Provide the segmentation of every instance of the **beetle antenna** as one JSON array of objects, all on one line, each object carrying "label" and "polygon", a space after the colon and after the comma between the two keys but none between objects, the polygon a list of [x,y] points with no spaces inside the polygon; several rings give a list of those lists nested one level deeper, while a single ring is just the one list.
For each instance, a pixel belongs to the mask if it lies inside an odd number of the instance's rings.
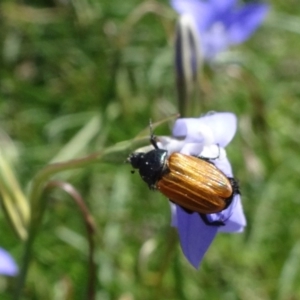
[{"label": "beetle antenna", "polygon": [[153,132],[153,128],[151,118],[149,121],[150,137],[150,141],[151,143],[155,149],[159,149],[158,145],[157,144],[156,137]]}]

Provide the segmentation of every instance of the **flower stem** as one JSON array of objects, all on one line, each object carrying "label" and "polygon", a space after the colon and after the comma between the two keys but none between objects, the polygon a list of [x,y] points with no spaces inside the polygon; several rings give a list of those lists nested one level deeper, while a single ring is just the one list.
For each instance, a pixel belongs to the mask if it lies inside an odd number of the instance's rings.
[{"label": "flower stem", "polygon": [[149,137],[144,137],[118,143],[101,151],[92,154],[85,157],[64,162],[51,164],[46,166],[40,171],[37,174],[33,180],[29,193],[29,199],[32,213],[30,221],[29,221],[28,236],[24,246],[24,252],[20,274],[18,278],[14,296],[13,299],[17,300],[21,299],[22,292],[26,279],[31,258],[31,255],[35,238],[38,230],[42,221],[44,212],[46,207],[46,201],[42,201],[42,195],[47,183],[51,177],[60,172],[77,168],[85,167],[98,162],[124,163],[125,159],[129,152],[138,147],[144,145],[149,141]]}]

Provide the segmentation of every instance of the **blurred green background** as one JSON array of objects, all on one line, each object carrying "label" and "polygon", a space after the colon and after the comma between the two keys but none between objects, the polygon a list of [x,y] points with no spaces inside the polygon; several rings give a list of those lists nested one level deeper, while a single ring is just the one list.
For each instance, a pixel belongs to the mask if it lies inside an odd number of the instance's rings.
[{"label": "blurred green background", "polygon": [[[299,125],[300,103],[300,7],[296,1],[288,0],[273,1],[267,20],[247,42],[235,48],[226,62],[214,68],[206,67],[201,83],[201,98],[198,103],[202,111],[233,111],[239,118],[238,134],[228,148],[228,155],[232,163],[235,175],[240,181],[243,203],[248,222],[245,232],[237,235],[219,234],[208,251],[199,270],[193,269],[182,255],[177,235],[170,227],[170,212],[168,203],[160,193],[149,191],[137,174],[131,175],[129,165],[94,164],[94,166],[62,174],[62,178],[75,186],[88,205],[96,222],[97,298],[106,300],[161,299],[226,299],[300,299],[300,218],[298,190],[300,185]],[[3,0],[0,5],[0,124],[1,146],[6,152],[6,158],[12,165],[22,188],[26,191],[33,176],[72,142],[63,157],[84,155],[121,141],[131,139],[147,126],[150,117],[155,122],[177,112],[173,58],[173,44],[176,15],[170,7],[168,1],[66,0],[23,1]],[[51,193],[45,217],[35,244],[23,299],[85,299],[87,282],[87,245],[85,228],[77,208],[64,192]],[[0,246],[6,249],[21,263],[23,247],[0,210]],[[9,299],[14,287],[14,279],[0,277],[0,299]],[[157,134],[169,134],[169,126],[165,124],[157,129]]]}]

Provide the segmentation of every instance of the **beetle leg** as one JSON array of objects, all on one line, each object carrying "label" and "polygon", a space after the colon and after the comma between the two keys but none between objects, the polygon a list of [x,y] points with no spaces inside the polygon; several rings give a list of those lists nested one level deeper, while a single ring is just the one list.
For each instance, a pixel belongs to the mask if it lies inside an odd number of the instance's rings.
[{"label": "beetle leg", "polygon": [[[225,223],[222,221],[209,221],[206,214],[203,214],[199,213],[199,215],[203,221],[207,226],[225,226]],[[192,214],[194,212],[192,211],[191,211],[181,206],[181,208],[185,210],[188,214]],[[169,199],[173,204],[175,202],[173,202]]]},{"label": "beetle leg", "polygon": [[152,122],[150,118],[149,122],[150,136],[150,141],[153,146],[155,149],[159,149],[158,145],[157,144],[156,137],[153,132]]},{"label": "beetle leg", "polygon": [[217,156],[216,157],[208,158],[210,157],[206,157],[199,155],[201,156],[197,156],[197,157],[206,161],[210,163],[212,163],[211,159],[212,160],[215,160],[219,158],[220,157],[220,153],[221,153],[219,144],[216,144],[218,147],[219,152]]},{"label": "beetle leg", "polygon": [[149,185],[149,189],[152,190],[156,190],[157,189],[155,184],[151,184],[153,185]]},{"label": "beetle leg", "polygon": [[208,226],[225,226],[225,223],[222,221],[214,221],[210,222],[208,219],[206,214],[199,214],[204,223]]},{"label": "beetle leg", "polygon": [[241,194],[240,192],[239,185],[238,181],[234,178],[228,177],[229,180],[232,186],[233,190],[233,195],[240,194]]},{"label": "beetle leg", "polygon": [[158,144],[157,146],[156,136],[155,136],[152,134],[151,133],[150,140],[151,143],[155,149],[159,149]]},{"label": "beetle leg", "polygon": [[214,165],[214,163],[210,160],[215,158],[210,158],[202,156],[194,156],[209,163]]}]

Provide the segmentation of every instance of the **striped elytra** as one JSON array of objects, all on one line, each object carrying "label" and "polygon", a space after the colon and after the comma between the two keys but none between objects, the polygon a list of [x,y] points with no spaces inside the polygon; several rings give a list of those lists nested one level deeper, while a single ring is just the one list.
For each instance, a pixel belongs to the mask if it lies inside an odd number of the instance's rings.
[{"label": "striped elytra", "polygon": [[164,174],[156,184],[156,188],[173,202],[189,210],[205,214],[219,212],[226,208],[229,205],[234,192],[231,181],[213,164],[200,158],[186,155],[179,153],[173,153],[167,160]]}]

